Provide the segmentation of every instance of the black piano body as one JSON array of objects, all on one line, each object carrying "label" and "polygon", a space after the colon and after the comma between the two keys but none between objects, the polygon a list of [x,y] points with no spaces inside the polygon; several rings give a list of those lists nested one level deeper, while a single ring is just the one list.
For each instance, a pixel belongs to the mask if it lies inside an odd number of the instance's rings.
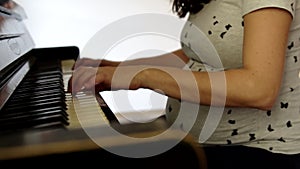
[{"label": "black piano body", "polygon": [[[67,167],[93,165],[116,167],[147,168],[205,168],[205,157],[200,148],[188,134],[182,139],[182,131],[171,131],[163,118],[147,123],[136,123],[125,125],[120,124],[99,94],[92,93],[92,100],[86,101],[89,105],[76,111],[74,109],[80,101],[74,99],[66,90],[68,79],[72,74],[72,66],[80,56],[80,52],[77,46],[66,46],[43,48],[35,48],[34,42],[23,22],[25,14],[21,6],[10,0],[1,0],[0,5],[0,58],[0,88],[0,168],[10,168],[20,166],[27,166],[39,168]],[[108,151],[99,145],[96,140],[113,140],[106,142],[106,146],[111,148],[128,150],[141,149],[148,147],[155,143],[167,144],[177,142],[172,149],[157,155],[143,158],[134,158],[122,156]],[[143,141],[124,142],[123,135],[135,138],[150,138],[161,134],[168,130],[170,134],[165,134],[162,138]],[[97,133],[97,131],[108,131],[107,128],[116,130],[120,135],[107,133],[95,134],[92,139],[88,133]],[[98,124],[92,114],[96,111],[105,124]],[[87,117],[87,121],[80,120],[78,114],[83,114],[82,117]],[[5,6],[6,2],[11,4]]]}]

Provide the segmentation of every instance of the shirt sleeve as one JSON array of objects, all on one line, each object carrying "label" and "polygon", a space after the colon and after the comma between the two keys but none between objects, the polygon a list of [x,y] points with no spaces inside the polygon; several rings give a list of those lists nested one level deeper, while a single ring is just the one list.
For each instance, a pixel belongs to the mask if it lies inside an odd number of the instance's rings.
[{"label": "shirt sleeve", "polygon": [[272,7],[284,9],[288,11],[294,18],[295,13],[295,9],[297,1],[298,0],[243,0],[242,3],[243,3],[242,8],[243,16],[253,11],[264,8]]}]

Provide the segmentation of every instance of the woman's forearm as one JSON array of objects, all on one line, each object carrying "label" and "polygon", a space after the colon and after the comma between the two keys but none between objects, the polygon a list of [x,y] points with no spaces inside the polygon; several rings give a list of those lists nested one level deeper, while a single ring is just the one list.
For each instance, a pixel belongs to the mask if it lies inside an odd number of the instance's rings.
[{"label": "woman's forearm", "polygon": [[245,69],[237,69],[228,71],[212,72],[192,72],[190,71],[167,67],[154,67],[145,69],[136,76],[140,83],[140,87],[148,88],[163,94],[174,98],[191,102],[199,103],[203,105],[238,107],[250,107],[267,110],[272,106],[278,93],[279,86],[274,84],[271,88],[268,84],[270,80],[264,76],[263,77],[251,76],[253,71]]},{"label": "woman's forearm", "polygon": [[177,67],[182,67],[187,63],[189,59],[188,58],[181,49],[176,50],[176,51],[164,54],[157,56],[142,58],[135,59],[131,60],[126,60],[122,62],[117,62],[113,61],[103,60],[103,63],[100,65],[109,66],[123,66],[142,65],[162,66]]},{"label": "woman's forearm", "polygon": [[116,61],[105,59],[82,58],[76,61],[76,63],[73,68],[78,68],[82,66],[96,67],[111,66],[115,67],[120,66],[124,66],[143,65],[160,66],[177,67],[181,68],[182,67],[190,60],[188,58],[181,49],[179,49],[172,52],[163,54],[156,56],[150,57],[140,58],[129,60],[120,61]]}]

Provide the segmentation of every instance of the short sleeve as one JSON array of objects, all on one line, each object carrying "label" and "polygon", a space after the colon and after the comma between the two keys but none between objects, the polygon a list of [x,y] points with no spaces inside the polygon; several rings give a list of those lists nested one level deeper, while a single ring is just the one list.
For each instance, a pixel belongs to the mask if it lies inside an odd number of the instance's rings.
[{"label": "short sleeve", "polygon": [[242,8],[243,16],[251,12],[262,8],[273,7],[284,9],[290,12],[293,17],[294,17],[295,13],[295,8],[297,1],[298,0],[243,0],[242,3],[243,3]]}]

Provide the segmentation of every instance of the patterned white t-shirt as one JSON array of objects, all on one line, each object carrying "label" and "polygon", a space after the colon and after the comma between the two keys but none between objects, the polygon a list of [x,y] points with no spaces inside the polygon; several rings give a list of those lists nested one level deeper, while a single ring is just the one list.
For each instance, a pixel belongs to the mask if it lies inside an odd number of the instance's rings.
[{"label": "patterned white t-shirt", "polygon": [[[187,24],[185,25],[181,35],[182,47],[186,54],[191,58],[188,64],[188,68],[195,71],[216,71],[242,67],[243,18],[243,16],[253,11],[261,8],[270,7],[282,8],[290,12],[293,17],[293,22],[290,30],[290,34],[287,48],[285,74],[280,94],[274,107],[270,110],[266,111],[250,108],[216,108],[184,102],[169,97],[166,107],[166,115],[168,120],[182,129],[188,131],[197,138],[204,145],[243,145],[262,148],[273,152],[291,154],[300,153],[300,80],[299,76],[300,66],[300,2],[296,0],[213,0],[198,13],[189,16]],[[216,58],[204,55],[200,50],[203,43],[208,43],[202,38],[197,36],[197,32],[204,33],[214,48],[208,51],[216,50],[219,55],[219,61],[216,65]],[[200,137],[209,137],[204,139]],[[182,115],[177,118],[178,114]]]}]

